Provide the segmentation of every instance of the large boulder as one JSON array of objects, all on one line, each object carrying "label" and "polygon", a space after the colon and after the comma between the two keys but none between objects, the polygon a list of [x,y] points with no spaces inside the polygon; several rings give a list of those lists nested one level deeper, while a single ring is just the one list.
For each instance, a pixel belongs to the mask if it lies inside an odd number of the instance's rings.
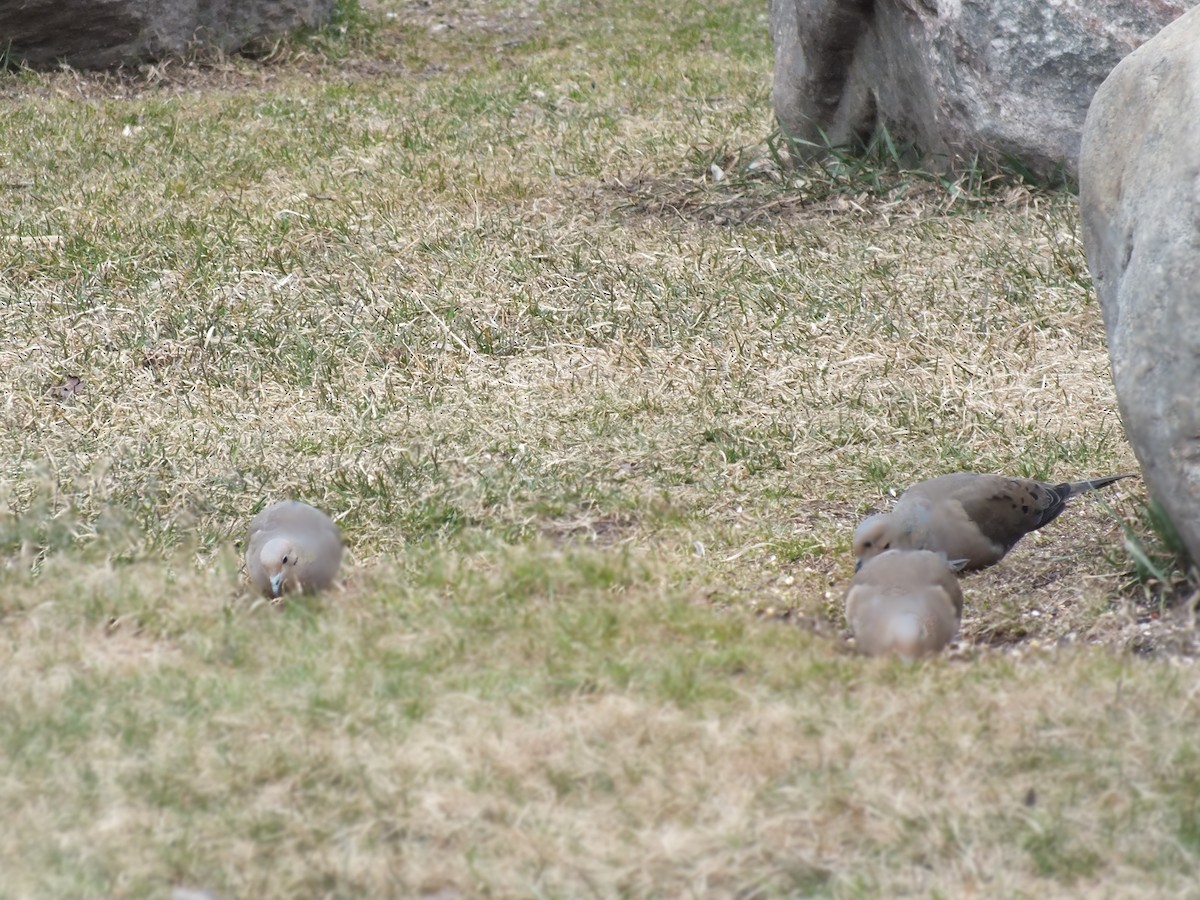
[{"label": "large boulder", "polygon": [[76,68],[104,68],[182,54],[195,48],[232,53],[252,42],[277,38],[301,26],[316,26],[328,22],[337,0],[21,0],[0,3],[0,37],[9,60],[34,67],[54,66],[64,63]]},{"label": "large boulder", "polygon": [[915,146],[931,168],[945,169],[977,159],[1015,161],[1039,176],[1075,172],[1083,122],[1094,91],[1118,61],[1200,0],[1089,0],[1082,2],[1015,0],[771,0],[771,30],[775,53],[773,104],[782,131],[799,142],[792,152],[802,156],[819,154],[822,144],[849,145],[870,135],[879,123],[887,126],[895,140]]},{"label": "large boulder", "polygon": [[1124,425],[1151,493],[1165,509],[1195,561],[1200,561],[1200,151],[1200,9],[1185,14],[1117,66],[1094,96],[1084,129],[1080,167],[1080,204],[1085,252],[1103,313],[1115,386]]}]

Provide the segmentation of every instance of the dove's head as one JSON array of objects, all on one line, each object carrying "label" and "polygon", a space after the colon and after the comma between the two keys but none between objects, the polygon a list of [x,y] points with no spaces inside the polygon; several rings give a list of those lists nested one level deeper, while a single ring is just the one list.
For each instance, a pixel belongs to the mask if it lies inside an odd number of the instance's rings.
[{"label": "dove's head", "polygon": [[295,586],[298,582],[295,568],[299,560],[299,554],[293,542],[287,538],[277,537],[265,543],[260,551],[260,562],[270,581],[271,590],[274,597],[280,597],[286,587]]},{"label": "dove's head", "polygon": [[856,560],[855,570],[859,571],[865,561],[891,548],[893,543],[893,524],[892,515],[885,513],[879,513],[866,518],[857,528],[853,538],[853,550]]}]

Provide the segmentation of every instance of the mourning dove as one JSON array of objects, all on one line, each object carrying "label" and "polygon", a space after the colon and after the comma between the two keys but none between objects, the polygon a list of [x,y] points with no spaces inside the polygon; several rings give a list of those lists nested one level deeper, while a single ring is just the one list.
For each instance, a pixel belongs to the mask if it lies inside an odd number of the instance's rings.
[{"label": "mourning dove", "polygon": [[1119,475],[1054,485],[1030,479],[960,472],[917,483],[904,492],[891,512],[873,515],[862,522],[854,534],[853,549],[859,567],[867,559],[889,549],[925,549],[943,554],[948,559],[965,561],[965,570],[981,569],[996,563],[1026,534],[1044,526],[1061,514],[1069,498],[1131,476]]},{"label": "mourning dove", "polygon": [[250,524],[245,561],[251,581],[266,596],[276,598],[287,592],[314,592],[329,587],[338,572],[343,550],[340,534],[335,524],[326,514],[307,504],[292,500],[283,500],[261,511]]},{"label": "mourning dove", "polygon": [[859,649],[872,656],[893,652],[907,659],[938,651],[953,639],[958,629],[964,600],[953,567],[961,562],[950,563],[940,554],[922,550],[890,550],[869,559],[855,575],[846,593],[845,614]]}]

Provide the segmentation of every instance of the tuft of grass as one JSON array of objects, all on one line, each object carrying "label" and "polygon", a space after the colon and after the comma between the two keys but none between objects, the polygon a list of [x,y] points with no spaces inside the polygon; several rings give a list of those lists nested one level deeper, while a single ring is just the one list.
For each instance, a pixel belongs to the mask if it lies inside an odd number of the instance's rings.
[{"label": "tuft of grass", "polygon": [[1193,604],[1200,587],[1200,577],[1177,531],[1166,512],[1152,497],[1149,501],[1132,504],[1132,516],[1127,517],[1110,508],[1110,513],[1118,523],[1124,537],[1122,546],[1129,560],[1128,576],[1131,586],[1141,592],[1144,600],[1157,607],[1160,614],[1169,606],[1185,600]]},{"label": "tuft of grass", "polygon": [[928,193],[930,188],[944,193],[951,202],[987,203],[996,201],[1015,192],[1030,192],[1040,195],[1060,191],[1077,192],[1077,185],[1068,177],[1062,164],[1044,175],[1039,175],[1010,153],[976,153],[971,159],[956,161],[945,173],[921,167],[922,154],[913,142],[898,142],[885,124],[880,123],[867,137],[845,144],[835,144],[822,132],[818,141],[798,139],[775,129],[767,139],[767,151],[778,169],[785,170],[798,164],[807,182],[823,183],[826,189],[844,192],[863,191],[879,196],[907,196],[917,192]]}]

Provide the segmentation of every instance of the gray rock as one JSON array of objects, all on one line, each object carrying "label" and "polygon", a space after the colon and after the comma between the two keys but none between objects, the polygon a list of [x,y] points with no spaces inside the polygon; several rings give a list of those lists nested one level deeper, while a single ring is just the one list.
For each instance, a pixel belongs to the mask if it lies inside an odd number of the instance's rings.
[{"label": "gray rock", "polygon": [[328,22],[336,0],[14,0],[0,3],[0,49],[6,48],[9,59],[34,67],[55,66],[64,62],[75,68],[104,68],[182,54],[194,48],[234,52],[251,42],[279,37],[301,26],[317,26]]},{"label": "gray rock", "polygon": [[[1058,2],[1023,0],[771,0],[771,30],[775,53],[773,104],[783,133],[809,144],[848,144],[871,135],[878,123],[885,124],[897,141],[914,145],[931,168],[944,169],[975,159],[1009,159],[1042,176],[1076,170],[1082,126],[1092,94],[1118,61],[1199,0],[1097,0]],[[821,150],[800,146],[793,151],[802,157],[818,155]]]},{"label": "gray rock", "polygon": [[1200,8],[1184,15],[1119,64],[1097,91],[1085,122],[1080,163],[1080,203],[1085,251],[1103,313],[1115,386],[1123,422],[1150,491],[1167,512],[1194,560],[1200,561],[1200,154]]}]

